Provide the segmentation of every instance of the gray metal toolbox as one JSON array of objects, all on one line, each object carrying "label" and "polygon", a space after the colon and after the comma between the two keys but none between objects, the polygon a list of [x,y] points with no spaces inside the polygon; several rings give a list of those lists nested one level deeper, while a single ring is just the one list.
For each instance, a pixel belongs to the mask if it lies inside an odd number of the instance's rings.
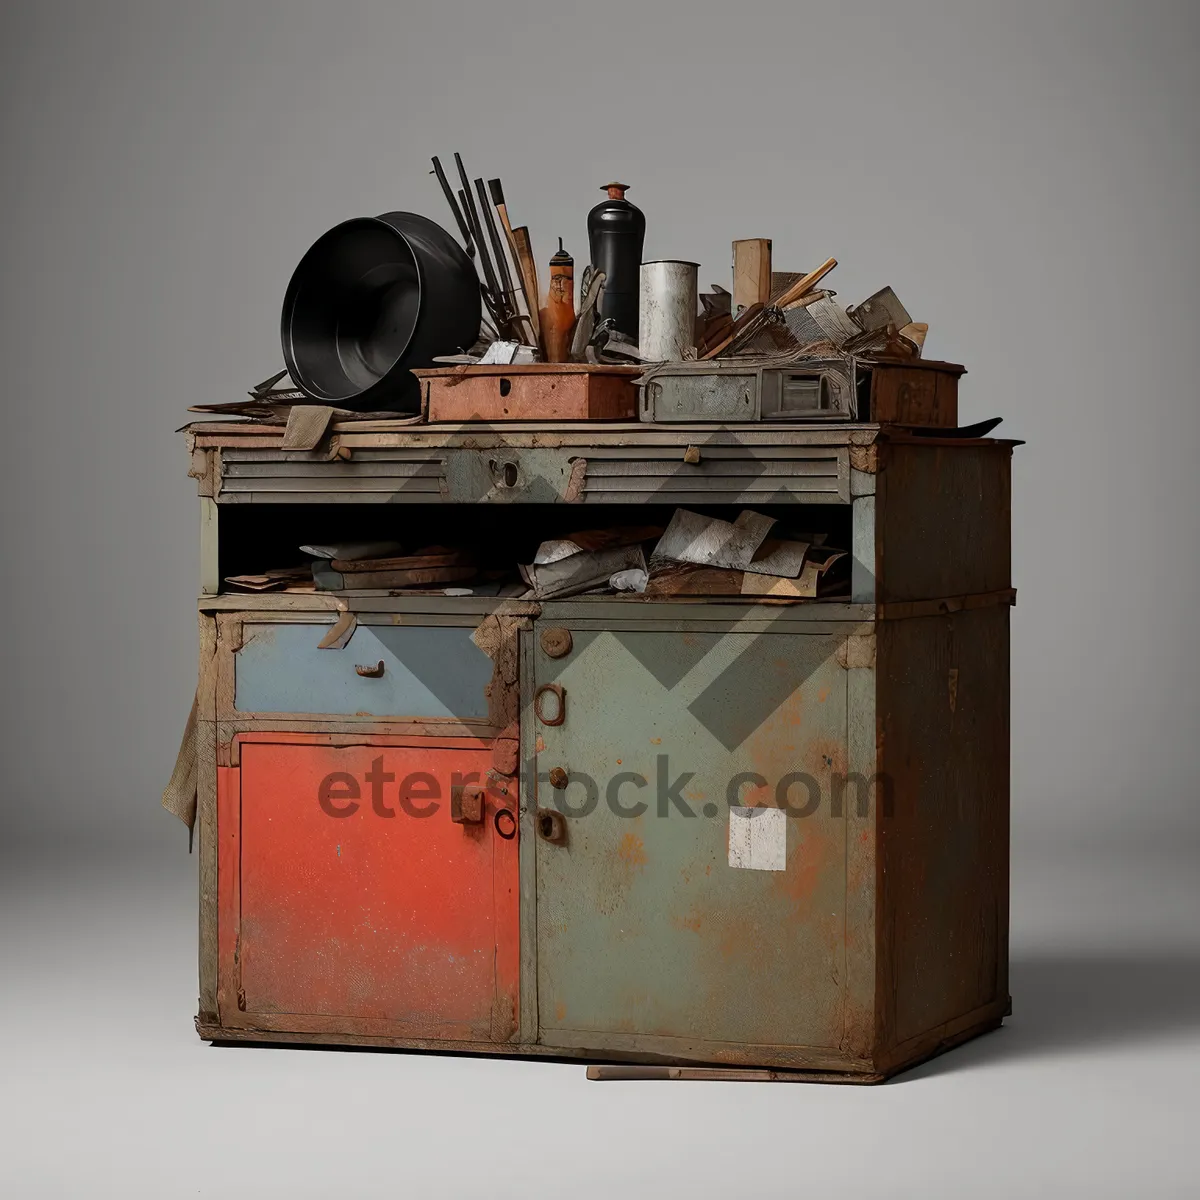
[{"label": "gray metal toolbox", "polygon": [[653,368],[640,382],[639,416],[642,421],[657,423],[708,421],[853,420],[857,416],[856,391],[857,364],[853,358],[811,359],[787,366],[766,366],[749,362],[677,362]]}]

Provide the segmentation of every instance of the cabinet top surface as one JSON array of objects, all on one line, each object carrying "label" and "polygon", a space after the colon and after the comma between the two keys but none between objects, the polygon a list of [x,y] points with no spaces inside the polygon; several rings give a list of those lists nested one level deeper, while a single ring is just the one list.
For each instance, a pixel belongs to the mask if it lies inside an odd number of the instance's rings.
[{"label": "cabinet top surface", "polygon": [[[993,438],[971,439],[916,436],[904,429],[863,423],[837,423],[807,424],[768,422],[733,424],[704,423],[659,425],[649,423],[600,421],[413,424],[410,418],[333,420],[326,432],[344,438],[368,438],[373,445],[477,448],[499,445],[527,448],[570,446],[679,446],[699,445],[864,446],[878,441],[965,445],[1013,445],[1017,442]],[[282,449],[286,425],[254,420],[193,421],[182,430],[202,448],[241,447],[251,442],[265,450]]]}]

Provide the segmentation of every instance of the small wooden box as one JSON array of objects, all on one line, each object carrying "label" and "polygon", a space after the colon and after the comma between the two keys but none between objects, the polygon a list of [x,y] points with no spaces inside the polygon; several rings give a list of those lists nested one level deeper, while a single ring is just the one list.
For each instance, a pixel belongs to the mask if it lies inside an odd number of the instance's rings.
[{"label": "small wooden box", "polygon": [[913,360],[895,363],[878,361],[870,364],[871,380],[869,420],[876,423],[921,426],[954,427],[958,425],[957,395],[959,377],[966,372],[962,365],[930,360]]},{"label": "small wooden box", "polygon": [[637,420],[637,389],[632,381],[643,372],[639,367],[581,364],[527,364],[519,365],[475,365],[414,371],[420,382],[429,422],[609,420]]}]

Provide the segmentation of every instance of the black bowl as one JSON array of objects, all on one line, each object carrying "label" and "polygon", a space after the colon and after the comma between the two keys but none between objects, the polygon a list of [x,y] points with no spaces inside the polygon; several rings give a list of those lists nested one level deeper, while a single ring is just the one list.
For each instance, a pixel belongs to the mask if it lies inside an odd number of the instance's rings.
[{"label": "black bowl", "polygon": [[408,369],[432,366],[434,357],[469,349],[479,334],[482,298],[474,265],[455,239],[436,223],[416,214],[396,212],[346,221],[327,232],[305,253],[286,290],[281,321],[282,352],[290,375],[297,387],[314,400],[350,409],[365,410],[418,406],[419,401]]}]

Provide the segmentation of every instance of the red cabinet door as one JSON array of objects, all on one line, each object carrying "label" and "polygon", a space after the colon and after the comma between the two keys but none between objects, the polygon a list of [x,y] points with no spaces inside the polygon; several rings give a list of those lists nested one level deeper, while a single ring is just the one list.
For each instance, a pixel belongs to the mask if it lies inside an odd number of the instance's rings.
[{"label": "red cabinet door", "polygon": [[[517,1029],[518,963],[518,870],[515,820],[496,813],[517,808],[517,782],[489,774],[493,757],[488,743],[471,739],[370,739],[370,744],[338,745],[314,735],[241,735],[239,766],[222,769],[218,795],[219,1003],[223,1022],[240,1027],[473,1041],[507,1040]],[[451,818],[455,788],[488,787],[480,820],[461,824]]]}]

